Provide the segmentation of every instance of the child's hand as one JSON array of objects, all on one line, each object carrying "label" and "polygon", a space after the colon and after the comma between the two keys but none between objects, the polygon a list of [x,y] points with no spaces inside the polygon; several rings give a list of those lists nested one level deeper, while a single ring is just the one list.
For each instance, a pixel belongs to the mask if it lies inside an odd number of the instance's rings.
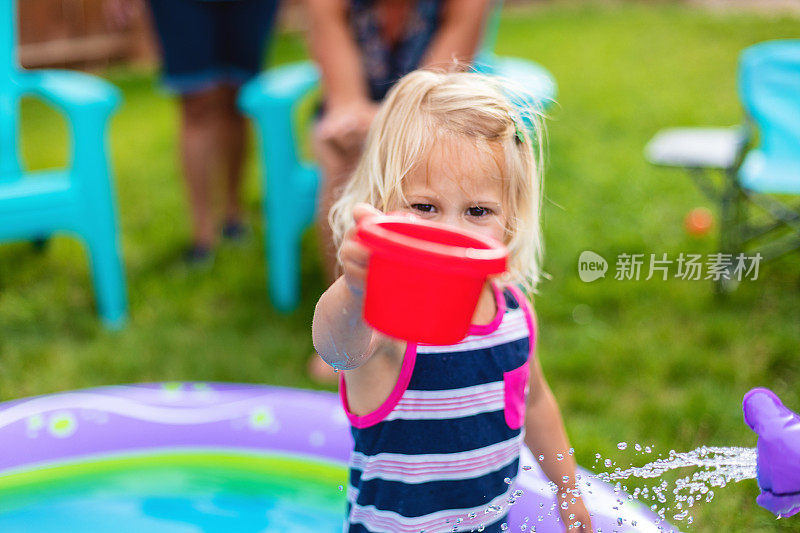
[{"label": "child's hand", "polygon": [[[367,266],[369,255],[369,250],[355,238],[356,227],[353,227],[345,236],[340,249],[340,256],[346,285],[357,298],[363,298],[366,281]],[[356,225],[366,217],[383,214],[378,210],[365,203],[359,203],[354,206],[353,217]]]},{"label": "child's hand", "polygon": [[[565,525],[565,528],[568,533],[576,532],[581,533],[586,533],[593,532],[590,515],[581,497],[575,497],[568,493],[566,498],[559,498],[560,502],[559,509],[562,521]],[[566,508],[561,507],[564,501],[568,504]],[[574,497],[574,503],[572,502]]]}]

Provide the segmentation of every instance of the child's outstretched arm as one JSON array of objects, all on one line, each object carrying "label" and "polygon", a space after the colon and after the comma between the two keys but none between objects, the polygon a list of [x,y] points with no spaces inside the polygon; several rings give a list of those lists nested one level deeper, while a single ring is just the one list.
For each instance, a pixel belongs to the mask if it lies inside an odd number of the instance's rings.
[{"label": "child's outstretched arm", "polygon": [[[558,486],[557,500],[562,521],[567,527],[580,522],[580,526],[568,531],[588,532],[592,531],[590,516],[581,497],[572,492],[577,488],[575,475],[577,467],[573,455],[569,453],[570,446],[558,405],[544,377],[537,357],[531,360],[532,368],[530,382],[530,389],[526,411],[526,431],[525,442],[548,478]],[[561,506],[566,502],[566,508]]]},{"label": "child's outstretched arm", "polygon": [[[330,365],[342,370],[356,368],[365,362],[374,336],[374,330],[363,321],[362,317],[367,267],[369,252],[364,246],[354,239],[355,227],[344,238],[340,252],[343,274],[330,286],[317,303],[312,324],[312,335],[315,348],[320,356]],[[353,216],[356,224],[363,218],[380,212],[366,204],[355,205]]]}]

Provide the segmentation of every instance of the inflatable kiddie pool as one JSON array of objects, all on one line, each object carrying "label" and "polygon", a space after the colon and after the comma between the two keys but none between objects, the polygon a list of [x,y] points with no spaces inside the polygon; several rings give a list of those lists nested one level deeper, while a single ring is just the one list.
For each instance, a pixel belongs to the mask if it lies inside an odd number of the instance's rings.
[{"label": "inflatable kiddie pool", "polygon": [[[87,389],[0,403],[0,532],[75,532],[290,532],[341,532],[346,500],[347,461],[352,441],[346,417],[335,394],[269,386],[193,383],[165,383]],[[527,449],[521,464],[534,466],[520,472],[516,487],[523,492],[510,508],[508,531],[533,530],[539,533],[564,530],[553,507],[556,498]],[[639,504],[619,506],[613,488],[594,478],[583,490],[597,531],[669,531],[647,507]]]}]

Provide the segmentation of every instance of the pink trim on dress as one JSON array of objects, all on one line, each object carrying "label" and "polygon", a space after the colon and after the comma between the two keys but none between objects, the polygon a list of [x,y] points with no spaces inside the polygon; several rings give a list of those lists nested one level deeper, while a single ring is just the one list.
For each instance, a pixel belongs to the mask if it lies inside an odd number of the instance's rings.
[{"label": "pink trim on dress", "polygon": [[488,324],[482,325],[472,324],[469,329],[467,335],[485,335],[493,332],[499,328],[506,310],[505,299],[502,291],[494,282],[490,282],[491,287],[495,295],[497,308],[497,312],[493,320]]},{"label": "pink trim on dress", "polygon": [[345,373],[341,372],[339,383],[339,394],[346,415],[352,426],[361,429],[372,426],[384,420],[393,410],[405,392],[410,382],[416,359],[416,344],[409,342],[407,345],[397,382],[389,396],[376,410],[362,416],[351,413],[347,399],[345,379]]},{"label": "pink trim on dress", "polygon": [[508,285],[509,289],[517,300],[519,305],[523,308],[525,314],[526,320],[530,334],[529,341],[529,358],[530,360],[535,352],[537,326],[535,314],[529,301],[518,287],[514,285]]},{"label": "pink trim on dress", "polygon": [[530,358],[519,367],[504,373],[503,377],[504,381],[504,414],[507,425],[512,429],[518,429],[523,426],[525,418],[525,409],[530,377]]},{"label": "pink trim on dress", "polygon": [[536,340],[536,318],[529,301],[518,287],[514,285],[508,285],[509,289],[524,312],[529,332],[529,351],[528,358],[525,363],[516,369],[504,373],[505,408],[504,413],[507,424],[513,429],[521,428],[525,424],[526,402],[529,392],[530,368],[530,362],[534,356]]}]

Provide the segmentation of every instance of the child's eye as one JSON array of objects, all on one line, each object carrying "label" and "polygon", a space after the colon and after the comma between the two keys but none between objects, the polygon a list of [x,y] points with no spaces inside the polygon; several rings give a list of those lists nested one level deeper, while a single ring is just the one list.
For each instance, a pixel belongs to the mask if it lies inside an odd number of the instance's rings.
[{"label": "child's eye", "polygon": [[434,206],[430,204],[422,204],[418,203],[416,204],[412,204],[410,207],[415,210],[425,213],[430,213],[434,211]]},{"label": "child's eye", "polygon": [[473,206],[468,209],[469,215],[475,217],[480,217],[488,215],[492,213],[490,209],[482,207],[477,206]]}]

